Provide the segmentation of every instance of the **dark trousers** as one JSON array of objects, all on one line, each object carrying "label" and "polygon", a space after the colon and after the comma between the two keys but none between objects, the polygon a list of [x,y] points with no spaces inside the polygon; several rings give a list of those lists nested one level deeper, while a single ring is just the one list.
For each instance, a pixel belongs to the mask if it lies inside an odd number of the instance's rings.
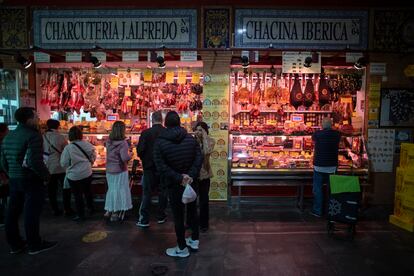
[{"label": "dark trousers", "polygon": [[[64,173],[60,174],[52,174],[49,181],[48,186],[48,193],[49,201],[54,212],[59,212],[59,209],[57,199],[57,194],[59,187],[63,188],[63,186],[65,175]],[[64,211],[67,213],[71,213],[71,208],[70,203],[71,197],[71,193],[70,189],[62,189],[62,194]]]},{"label": "dark trousers", "polygon": [[[196,190],[197,194],[198,194],[199,214],[199,224],[200,228],[209,228],[209,197],[210,183],[210,179],[205,179],[203,180],[198,180],[196,185],[194,186],[199,190]],[[187,212],[186,221],[188,226],[189,225],[191,224],[191,219],[189,215],[189,212]]]},{"label": "dark trousers", "polygon": [[165,219],[166,215],[165,211],[167,206],[168,200],[168,192],[166,188],[159,175],[155,171],[151,170],[144,170],[142,182],[142,196],[141,203],[139,211],[139,216],[138,220],[142,223],[149,223],[150,216],[151,196],[153,189],[158,188],[158,199],[159,197],[158,206],[158,210],[157,219]]},{"label": "dark trousers", "polygon": [[83,196],[85,197],[87,206],[90,211],[94,211],[93,202],[93,195],[91,189],[92,176],[89,177],[75,181],[68,179],[73,193],[75,198],[76,207],[77,215],[80,217],[84,217],[85,214],[84,209],[84,203]]},{"label": "dark trousers", "polygon": [[[173,213],[174,219],[175,229],[177,240],[178,245],[180,249],[184,249],[186,247],[185,234],[184,218],[185,208],[185,204],[182,203],[182,195],[184,191],[184,187],[180,185],[176,185],[176,186],[168,188],[170,204]],[[195,200],[193,202],[186,204],[188,215],[190,219],[190,226],[192,233],[191,238],[194,240],[199,240],[199,225],[197,211],[197,205]]]},{"label": "dark trousers", "polygon": [[7,240],[11,248],[16,249],[20,248],[23,244],[19,229],[18,222],[19,218],[24,210],[24,224],[27,242],[30,249],[40,246],[41,240],[39,233],[39,226],[40,216],[44,199],[44,187],[42,181],[38,179],[10,179],[9,183],[10,193],[7,211],[5,230]]},{"label": "dark trousers", "polygon": [[4,224],[5,220],[5,215],[7,203],[8,193],[8,185],[1,185],[0,188],[0,224]]}]

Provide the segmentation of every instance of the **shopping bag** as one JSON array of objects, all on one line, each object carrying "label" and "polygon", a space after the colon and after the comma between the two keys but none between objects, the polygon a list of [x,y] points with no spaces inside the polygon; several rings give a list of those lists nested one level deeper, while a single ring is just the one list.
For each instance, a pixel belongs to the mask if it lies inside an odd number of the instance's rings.
[{"label": "shopping bag", "polygon": [[197,197],[197,195],[193,188],[192,188],[190,184],[187,184],[183,193],[182,198],[182,202],[185,204],[195,201]]},{"label": "shopping bag", "polygon": [[330,175],[330,193],[333,194],[355,192],[361,192],[360,188],[359,179],[357,176],[335,175]]}]

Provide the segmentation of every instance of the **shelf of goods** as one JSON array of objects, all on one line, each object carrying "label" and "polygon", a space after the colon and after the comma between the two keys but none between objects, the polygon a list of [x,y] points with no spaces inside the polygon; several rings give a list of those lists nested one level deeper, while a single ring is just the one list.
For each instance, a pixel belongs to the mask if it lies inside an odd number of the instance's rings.
[{"label": "shelf of goods", "polygon": [[364,118],[363,113],[356,112],[357,91],[361,89],[361,76],[355,74],[339,75],[317,74],[313,75],[283,74],[267,73],[262,71],[247,73],[234,72],[231,77],[231,124],[230,139],[231,161],[231,178],[234,186],[241,185],[250,180],[263,180],[263,184],[275,181],[311,179],[313,170],[313,156],[314,146],[311,135],[321,128],[323,117],[331,117],[333,124],[333,128],[341,131],[341,137],[339,155],[339,173],[354,174],[366,178],[368,174],[368,161],[362,131],[362,124],[356,124]]},{"label": "shelf of goods", "polygon": [[[52,69],[48,68],[38,68],[37,73],[38,83],[37,92],[40,99],[40,111],[48,115],[43,116],[44,122],[51,117],[60,120],[61,129],[62,133],[67,133],[72,126],[77,125],[82,128],[85,139],[91,142],[96,147],[97,159],[92,167],[96,174],[105,174],[106,154],[105,143],[114,122],[120,120],[125,123],[128,141],[129,139],[135,160],[139,160],[135,149],[141,132],[149,127],[151,114],[158,109],[165,113],[173,109],[180,114],[182,126],[191,131],[194,122],[202,119],[203,97],[203,88],[201,68],[181,69],[183,68],[161,69],[135,68],[112,68],[108,66],[102,69],[80,68],[74,68],[69,64],[67,68]],[[138,174],[142,170],[139,161]]]}]

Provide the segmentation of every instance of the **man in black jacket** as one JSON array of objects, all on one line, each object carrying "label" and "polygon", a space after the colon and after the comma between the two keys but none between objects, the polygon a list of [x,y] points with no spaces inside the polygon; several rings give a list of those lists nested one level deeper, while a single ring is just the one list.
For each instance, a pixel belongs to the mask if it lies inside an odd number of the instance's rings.
[{"label": "man in black jacket", "polygon": [[327,117],[323,119],[322,124],[323,129],[314,133],[312,137],[315,145],[314,154],[314,164],[313,187],[314,200],[313,207],[311,214],[317,217],[321,217],[323,213],[323,192],[322,190],[323,184],[329,185],[329,175],[336,172],[338,164],[338,154],[340,138],[340,132],[331,129],[332,120]]},{"label": "man in black jacket", "polygon": [[10,254],[16,254],[25,250],[26,246],[26,242],[21,238],[18,223],[19,218],[24,209],[24,220],[27,243],[30,255],[34,255],[54,247],[58,243],[54,242],[48,242],[41,239],[39,233],[39,224],[40,216],[44,199],[44,186],[43,182],[48,180],[49,176],[49,172],[43,161],[43,142],[41,134],[37,129],[38,125],[38,119],[37,115],[32,108],[23,107],[16,110],[15,114],[15,118],[19,124],[14,131],[10,131],[3,141],[1,158],[0,163],[2,168],[7,174],[9,178],[9,183],[10,195],[6,219],[6,237],[11,249]]},{"label": "man in black jacket", "polygon": [[167,206],[167,191],[163,184],[160,181],[160,176],[156,169],[153,158],[154,146],[155,141],[164,128],[162,125],[162,115],[161,111],[157,111],[152,114],[152,127],[142,132],[137,147],[137,151],[138,155],[142,161],[144,170],[142,182],[142,196],[138,221],[136,225],[140,227],[149,227],[149,212],[151,200],[151,191],[155,188],[159,188],[158,224],[161,224],[165,222],[166,218],[165,210]]},{"label": "man in black jacket", "polygon": [[162,132],[156,141],[154,147],[154,161],[158,171],[164,179],[168,189],[170,204],[174,217],[175,229],[178,246],[166,250],[167,255],[175,257],[188,257],[190,254],[187,246],[197,251],[199,245],[199,234],[196,202],[187,203],[187,210],[190,214],[192,235],[185,240],[184,213],[184,205],[182,202],[182,196],[186,185],[191,184],[193,179],[197,179],[200,171],[203,159],[199,145],[195,138],[188,134],[186,130],[180,126],[180,119],[178,115],[175,111],[170,111],[167,115],[165,121],[166,129]]}]

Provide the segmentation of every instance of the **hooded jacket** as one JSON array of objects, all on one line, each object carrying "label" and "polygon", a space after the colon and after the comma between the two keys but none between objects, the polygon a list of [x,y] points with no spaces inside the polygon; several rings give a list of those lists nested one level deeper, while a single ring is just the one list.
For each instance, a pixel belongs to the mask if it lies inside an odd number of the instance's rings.
[{"label": "hooded jacket", "polygon": [[154,147],[154,162],[159,173],[163,176],[168,187],[172,187],[181,184],[183,178],[182,174],[187,174],[195,180],[198,178],[203,161],[203,157],[198,143],[195,138],[188,134],[184,128],[180,127],[174,127],[172,128],[168,128],[163,130],[155,142]]},{"label": "hooded jacket", "polygon": [[109,173],[115,174],[127,171],[127,166],[128,162],[131,158],[128,151],[129,147],[127,141],[123,140],[108,140],[106,144],[106,172]]},{"label": "hooded jacket", "polygon": [[56,130],[52,130],[46,132],[43,136],[43,151],[49,154],[48,159],[46,165],[51,175],[52,174],[58,174],[65,173],[65,169],[60,166],[60,158],[63,151],[65,147],[68,143],[64,136]]},{"label": "hooded jacket", "polygon": [[[72,142],[64,148],[61,158],[60,163],[62,167],[66,168],[66,174],[67,178],[73,181],[76,181],[84,179],[92,175],[92,164],[96,159],[96,153],[95,148],[90,142],[77,140]],[[83,153],[74,143],[80,146],[85,152],[88,155],[88,159]]]}]

